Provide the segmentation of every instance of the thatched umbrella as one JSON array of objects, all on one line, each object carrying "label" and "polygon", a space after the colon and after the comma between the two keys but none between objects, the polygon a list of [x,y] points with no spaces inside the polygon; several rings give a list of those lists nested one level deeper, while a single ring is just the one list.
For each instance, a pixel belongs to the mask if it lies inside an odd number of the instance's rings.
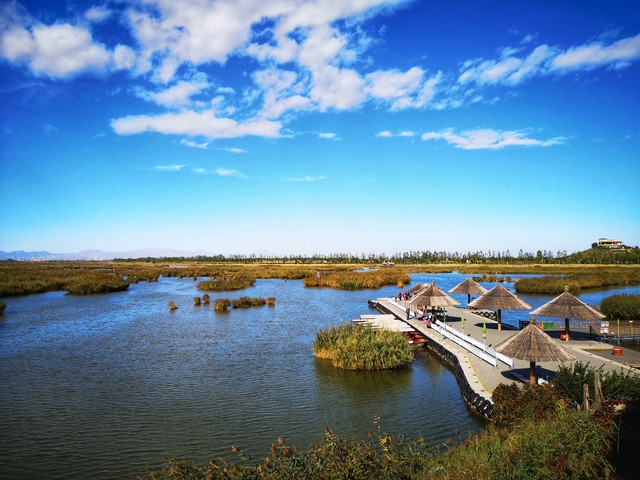
[{"label": "thatched umbrella", "polygon": [[425,287],[416,294],[414,296],[408,303],[412,305],[427,307],[440,307],[444,308],[459,305],[457,301],[445,293],[432,282],[431,284]]},{"label": "thatched umbrella", "polygon": [[407,293],[415,293],[426,287],[422,283],[418,283],[412,287],[408,290],[407,289]]},{"label": "thatched umbrella", "polygon": [[469,303],[469,306],[474,308],[489,309],[497,309],[498,330],[502,331],[501,318],[501,310],[525,310],[533,308],[530,305],[519,298],[514,294],[506,289],[501,285],[497,285],[480,297]]},{"label": "thatched umbrella", "polygon": [[592,321],[601,319],[607,317],[592,308],[569,292],[569,287],[565,285],[565,291],[557,297],[531,312],[531,314],[546,317],[561,318],[565,318],[565,340],[569,341],[569,319]]},{"label": "thatched umbrella", "polygon": [[468,296],[468,305],[470,302],[470,298],[471,294],[483,295],[488,291],[482,286],[473,280],[472,278],[468,277],[462,282],[457,285],[453,288],[449,290],[449,293],[453,293],[462,294],[466,293]]},{"label": "thatched umbrella", "polygon": [[535,319],[532,318],[529,325],[517,333],[505,340],[495,347],[495,351],[516,359],[527,360],[530,362],[530,381],[532,385],[537,385],[536,371],[535,366],[536,362],[563,361],[568,361],[576,359],[571,354],[560,345],[553,340],[536,325]]}]

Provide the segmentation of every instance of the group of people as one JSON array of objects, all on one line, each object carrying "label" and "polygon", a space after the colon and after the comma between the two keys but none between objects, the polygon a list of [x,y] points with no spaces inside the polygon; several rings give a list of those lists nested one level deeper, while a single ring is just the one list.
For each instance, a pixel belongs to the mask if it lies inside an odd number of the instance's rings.
[{"label": "group of people", "polygon": [[406,292],[396,292],[394,295],[394,300],[397,301],[406,301],[411,299],[413,295],[413,293],[404,291]]}]

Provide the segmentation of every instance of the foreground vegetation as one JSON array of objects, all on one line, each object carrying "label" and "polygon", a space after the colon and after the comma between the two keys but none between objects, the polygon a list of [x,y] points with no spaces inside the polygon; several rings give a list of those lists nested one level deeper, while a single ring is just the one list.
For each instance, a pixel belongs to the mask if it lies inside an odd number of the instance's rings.
[{"label": "foreground vegetation", "polygon": [[237,463],[213,459],[204,465],[175,459],[169,460],[163,469],[150,472],[150,477],[156,479],[292,479],[474,479],[632,479],[637,472],[638,460],[635,450],[639,437],[638,425],[639,415],[633,404],[619,412],[613,401],[607,400],[590,411],[580,411],[571,407],[572,398],[553,386],[518,386],[512,384],[499,386],[494,393],[495,420],[483,434],[470,436],[454,445],[445,446],[430,443],[421,438],[410,440],[400,434],[392,435],[381,430],[378,418],[374,418],[374,430],[367,438],[351,435],[340,437],[327,428],[319,442],[302,451],[280,437],[264,460],[254,461],[237,447],[232,448],[240,457]]},{"label": "foreground vegetation", "polygon": [[374,329],[370,326],[353,326],[347,323],[325,328],[318,331],[312,345],[312,349],[317,358],[330,359],[335,367],[351,370],[377,370],[397,368],[408,365],[413,359],[413,351],[407,340],[401,333],[380,329]]}]

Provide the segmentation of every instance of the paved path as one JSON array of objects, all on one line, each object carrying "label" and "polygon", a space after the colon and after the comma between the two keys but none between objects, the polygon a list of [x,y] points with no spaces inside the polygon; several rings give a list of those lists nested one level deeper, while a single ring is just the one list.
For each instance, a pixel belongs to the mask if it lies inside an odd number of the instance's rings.
[{"label": "paved path", "polygon": [[[432,340],[442,345],[458,357],[469,383],[477,393],[489,400],[493,391],[500,383],[509,383],[515,380],[508,372],[514,371],[525,378],[529,378],[529,361],[515,360],[513,369],[501,362],[496,368],[429,328],[422,321],[410,319],[408,323]],[[639,372],[621,363],[626,359],[631,363],[635,363],[638,352],[625,349],[623,344],[623,357],[616,357],[611,353],[613,345],[592,340],[587,333],[573,331],[569,342],[560,340],[560,330],[547,331],[553,339],[566,348],[576,357],[576,361],[588,362],[597,368],[601,366],[607,371]],[[494,347],[507,338],[515,334],[519,330],[505,329],[498,331],[498,322],[476,315],[469,309],[447,308],[446,324],[482,342],[483,324],[486,324],[486,344]],[[406,310],[397,307],[388,299],[377,299],[372,301],[373,306],[377,304],[406,322]],[[537,366],[539,378],[550,380],[558,369],[560,362],[545,362]],[[461,319],[463,315],[465,320],[463,331]]]}]

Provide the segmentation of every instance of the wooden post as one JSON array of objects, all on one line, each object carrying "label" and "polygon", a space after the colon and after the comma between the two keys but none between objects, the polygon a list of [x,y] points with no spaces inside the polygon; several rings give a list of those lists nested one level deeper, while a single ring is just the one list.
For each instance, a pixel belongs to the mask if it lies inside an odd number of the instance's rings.
[{"label": "wooden post", "polygon": [[537,385],[537,381],[536,368],[535,362],[531,361],[530,364],[530,384],[533,386]]},{"label": "wooden post", "polygon": [[582,408],[585,412],[589,410],[589,391],[588,386],[587,384],[583,384],[583,401]]},{"label": "wooden post", "polygon": [[597,405],[601,404],[604,400],[602,389],[601,381],[600,372],[596,370],[594,373],[594,383],[595,401],[595,405]]},{"label": "wooden post", "polygon": [[569,319],[567,318],[565,318],[565,341],[569,341]]},{"label": "wooden post", "polygon": [[499,308],[497,311],[498,329],[500,331],[502,330],[501,319],[501,311]]}]

